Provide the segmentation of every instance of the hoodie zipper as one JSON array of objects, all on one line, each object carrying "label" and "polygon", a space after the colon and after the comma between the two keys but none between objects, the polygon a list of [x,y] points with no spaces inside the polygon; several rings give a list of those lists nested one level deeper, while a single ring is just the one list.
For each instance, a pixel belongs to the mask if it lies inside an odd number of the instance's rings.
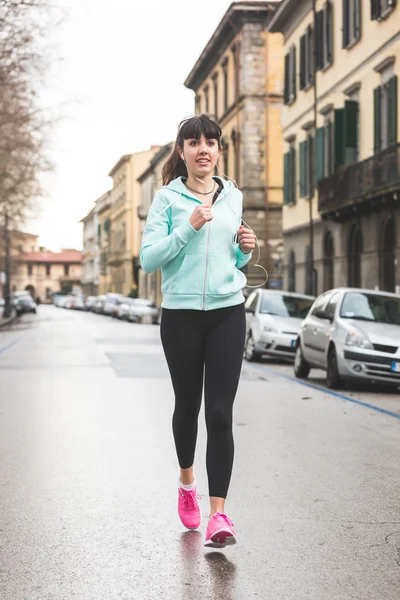
[{"label": "hoodie zipper", "polygon": [[[206,293],[206,286],[208,269],[209,251],[209,242],[210,236],[211,222],[208,222],[208,227],[206,247],[206,260],[204,277],[203,290],[203,294],[202,311],[205,311]],[[214,203],[210,206],[214,206],[218,201],[224,197],[224,195],[222,191],[221,193]]]}]

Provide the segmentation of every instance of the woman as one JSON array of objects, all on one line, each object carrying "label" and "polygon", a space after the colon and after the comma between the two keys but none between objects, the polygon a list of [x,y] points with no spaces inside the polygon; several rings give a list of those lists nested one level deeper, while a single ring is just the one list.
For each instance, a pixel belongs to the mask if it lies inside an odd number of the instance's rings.
[{"label": "woman", "polygon": [[175,408],[173,416],[173,432],[180,469],[178,488],[178,512],[182,522],[189,530],[199,528],[201,518],[193,466],[204,378],[205,411],[207,432],[206,462],[209,486],[210,510],[205,546],[222,548],[237,542],[232,522],[224,511],[233,464],[234,446],[232,428],[233,404],[240,376],[245,336],[245,321],[243,288],[246,284],[245,275],[239,270],[250,260],[256,237],[252,231],[241,226],[242,194],[233,184],[213,175],[221,150],[221,128],[208,114],[186,119],[180,124],[174,150],[163,169],[164,186],[156,194],[150,210],[143,236],[140,258],[144,273],[151,273],[162,267],[162,305],[161,338],[175,393]]}]

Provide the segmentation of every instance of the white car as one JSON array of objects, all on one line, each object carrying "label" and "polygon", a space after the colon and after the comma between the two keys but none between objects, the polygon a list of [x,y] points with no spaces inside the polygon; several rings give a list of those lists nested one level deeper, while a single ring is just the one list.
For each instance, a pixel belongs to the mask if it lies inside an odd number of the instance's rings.
[{"label": "white car", "polygon": [[245,304],[246,318],[246,338],[244,356],[249,362],[260,359],[262,355],[268,355],[272,357],[294,360],[297,339],[300,331],[302,321],[307,315],[315,299],[314,297],[300,294],[266,289],[258,289],[249,296]]},{"label": "white car", "polygon": [[128,320],[133,322],[142,323],[146,320],[154,324],[158,324],[160,315],[160,309],[156,307],[155,303],[150,300],[144,299],[134,299],[129,307]]},{"label": "white car", "polygon": [[105,301],[103,307],[103,314],[111,316],[114,314],[114,310],[116,306],[120,301],[124,297],[120,294],[112,293],[108,293],[106,296]]}]

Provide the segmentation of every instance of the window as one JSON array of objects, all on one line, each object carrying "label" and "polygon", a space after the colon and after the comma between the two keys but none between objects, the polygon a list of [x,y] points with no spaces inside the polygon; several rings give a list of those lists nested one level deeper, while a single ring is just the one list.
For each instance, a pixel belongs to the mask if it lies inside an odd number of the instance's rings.
[{"label": "window", "polygon": [[396,245],[397,247],[395,220],[392,215],[384,224],[381,230],[380,251],[380,289],[390,292],[395,292],[396,280]]},{"label": "window", "polygon": [[98,224],[97,233],[97,237],[100,242],[101,239],[101,224]]},{"label": "window", "polygon": [[201,96],[199,95],[197,95],[195,99],[195,110],[196,114],[200,114],[201,112]]},{"label": "window", "polygon": [[292,205],[296,203],[296,151],[293,143],[290,149],[284,156],[284,204],[288,205]]},{"label": "window", "polygon": [[247,310],[256,311],[258,300],[259,295],[257,291],[254,291],[248,298],[245,304],[246,311]]},{"label": "window", "polygon": [[313,31],[311,25],[300,39],[300,90],[308,89],[313,84],[314,78],[313,43]]},{"label": "window", "polygon": [[205,107],[205,112],[208,113],[209,111],[209,86],[207,85],[204,89]]},{"label": "window", "polygon": [[67,276],[69,275],[69,265],[64,265],[64,275]]},{"label": "window", "polygon": [[311,315],[319,317],[318,316],[319,311],[324,310],[324,308],[326,304],[329,300],[331,298],[332,292],[326,292],[319,296],[313,305]]},{"label": "window", "polygon": [[333,174],[334,170],[334,162],[333,125],[332,121],[329,117],[325,122],[324,126],[317,129],[315,143],[315,183]]},{"label": "window", "polygon": [[333,8],[331,3],[327,2],[323,9],[316,13],[316,70],[325,69],[332,64],[333,60]]},{"label": "window", "polygon": [[293,249],[290,252],[289,256],[288,273],[288,288],[289,292],[295,292],[296,290],[296,264],[295,253]]},{"label": "window", "polygon": [[51,298],[51,288],[48,288],[47,286],[46,291],[46,298],[47,300]]},{"label": "window", "polygon": [[343,0],[343,27],[342,31],[343,35],[343,48],[351,48],[361,37],[361,0]]},{"label": "window", "polygon": [[213,78],[214,99],[214,113],[218,118],[218,76],[216,73]]},{"label": "window", "polygon": [[379,21],[384,19],[393,11],[396,6],[397,2],[396,0],[371,0],[371,20],[377,20]]},{"label": "window", "polygon": [[311,259],[311,252],[310,247],[311,246],[307,245],[305,251],[305,293],[311,295],[313,294],[313,277]]},{"label": "window", "polygon": [[349,164],[357,161],[359,153],[358,129],[359,117],[359,103],[353,100],[346,100],[344,108],[335,110],[334,137],[334,160],[336,166],[341,165]]},{"label": "window", "polygon": [[51,274],[51,265],[46,265],[46,275],[48,278]]},{"label": "window", "polygon": [[290,50],[285,57],[285,69],[284,92],[284,103],[287,105],[293,103],[296,98],[296,47],[292,46]]},{"label": "window", "polygon": [[326,307],[325,312],[325,313],[327,317],[332,319],[333,321],[336,311],[336,309],[338,305],[340,298],[340,293],[336,291],[330,299]]},{"label": "window", "polygon": [[222,65],[223,71],[223,76],[224,96],[224,110],[225,112],[228,108],[228,58],[226,58]]},{"label": "window", "polygon": [[361,264],[363,248],[363,244],[362,233],[358,225],[354,225],[351,230],[349,239],[348,256],[348,287],[361,287]]},{"label": "window", "polygon": [[324,239],[323,256],[323,264],[324,270],[323,275],[324,285],[324,289],[327,290],[334,288],[334,242],[333,238],[332,233],[328,231],[325,235]]},{"label": "window", "polygon": [[313,196],[314,176],[314,139],[311,133],[304,142],[300,142],[300,197],[309,198]]},{"label": "window", "polygon": [[28,276],[32,276],[33,272],[33,265],[29,264],[28,264],[27,268],[28,274]]},{"label": "window", "polygon": [[397,143],[398,113],[397,99],[398,95],[397,86],[398,88],[397,76],[392,76],[386,83],[374,89],[374,151],[376,153],[384,149]]}]

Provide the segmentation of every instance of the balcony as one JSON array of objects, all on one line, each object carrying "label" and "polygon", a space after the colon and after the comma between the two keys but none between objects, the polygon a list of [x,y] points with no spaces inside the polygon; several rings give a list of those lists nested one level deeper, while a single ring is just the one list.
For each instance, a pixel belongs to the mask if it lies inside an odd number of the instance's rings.
[{"label": "balcony", "polygon": [[319,203],[319,213],[323,219],[342,222],[358,214],[371,212],[380,208],[384,202],[388,205],[393,205],[400,201],[400,194],[393,194],[400,191],[400,143],[361,162],[342,167],[332,176],[319,181],[318,185]]}]

